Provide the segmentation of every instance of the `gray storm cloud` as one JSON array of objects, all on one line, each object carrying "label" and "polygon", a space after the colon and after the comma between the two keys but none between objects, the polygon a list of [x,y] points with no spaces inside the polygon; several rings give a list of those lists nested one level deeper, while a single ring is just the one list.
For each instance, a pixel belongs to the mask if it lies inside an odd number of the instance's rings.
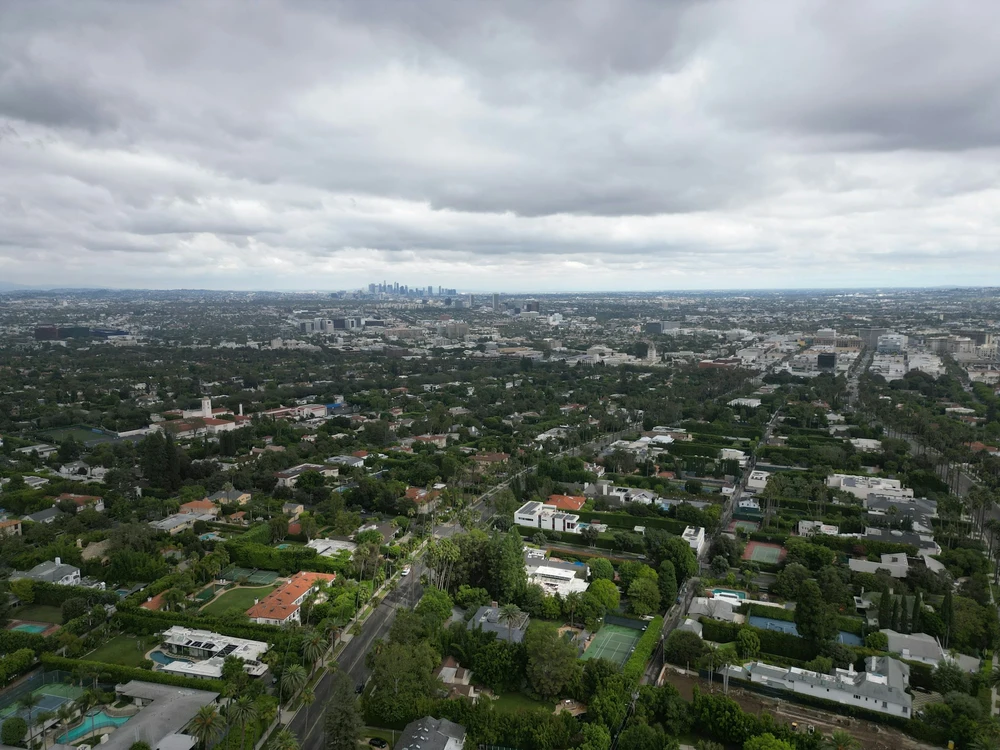
[{"label": "gray storm cloud", "polygon": [[29,284],[57,284],[306,288],[357,286],[389,275],[421,285],[430,279],[467,288],[697,288],[1000,282],[998,235],[997,154],[1000,138],[1000,13],[987,3],[597,2],[230,2],[38,2],[0,4],[0,279]]}]

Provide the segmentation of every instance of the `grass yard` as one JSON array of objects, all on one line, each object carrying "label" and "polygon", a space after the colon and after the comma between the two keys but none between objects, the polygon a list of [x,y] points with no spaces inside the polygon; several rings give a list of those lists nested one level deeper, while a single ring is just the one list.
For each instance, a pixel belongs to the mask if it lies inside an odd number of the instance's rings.
[{"label": "grass yard", "polygon": [[13,619],[35,622],[40,622],[58,624],[62,624],[62,615],[60,607],[45,605],[27,605],[11,610],[10,615]]},{"label": "grass yard", "polygon": [[133,667],[140,666],[147,651],[159,643],[159,639],[156,635],[138,637],[131,635],[119,635],[82,657],[85,660],[94,661]]},{"label": "grass yard", "polygon": [[202,608],[201,612],[210,615],[221,615],[233,608],[243,611],[252,607],[256,599],[262,599],[275,589],[276,585],[255,587],[237,587],[225,592],[213,601]]},{"label": "grass yard", "polygon": [[524,694],[519,692],[500,694],[493,702],[494,709],[498,711],[509,712],[514,712],[541,708],[551,713],[555,710],[555,702],[535,700]]}]

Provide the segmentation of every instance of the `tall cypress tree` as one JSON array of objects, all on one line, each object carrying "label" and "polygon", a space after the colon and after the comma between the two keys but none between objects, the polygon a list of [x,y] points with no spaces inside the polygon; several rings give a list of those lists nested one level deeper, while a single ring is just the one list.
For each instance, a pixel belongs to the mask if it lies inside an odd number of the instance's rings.
[{"label": "tall cypress tree", "polygon": [[910,633],[910,621],[908,609],[906,603],[905,595],[901,598],[900,607],[899,630],[903,633]]},{"label": "tall cypress tree", "polygon": [[892,627],[891,618],[891,596],[887,585],[882,588],[878,606],[878,620],[880,629],[887,629]]},{"label": "tall cypress tree", "polygon": [[915,595],[910,620],[911,632],[916,633],[922,632],[923,625],[922,616],[923,618],[922,595],[919,591]]},{"label": "tall cypress tree", "polygon": [[898,631],[900,630],[900,605],[898,597],[892,597],[891,624],[891,629]]},{"label": "tall cypress tree", "polygon": [[954,624],[954,613],[953,594],[950,587],[944,596],[944,598],[941,610],[941,615],[944,627],[945,641],[945,648],[948,647]]}]

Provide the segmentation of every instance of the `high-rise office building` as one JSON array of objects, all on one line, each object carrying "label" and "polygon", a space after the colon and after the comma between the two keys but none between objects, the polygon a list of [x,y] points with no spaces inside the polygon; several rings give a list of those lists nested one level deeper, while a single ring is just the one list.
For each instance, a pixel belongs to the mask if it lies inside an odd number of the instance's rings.
[{"label": "high-rise office building", "polygon": [[493,310],[499,310],[500,306],[500,296],[498,293],[494,293],[492,297],[492,306]]}]

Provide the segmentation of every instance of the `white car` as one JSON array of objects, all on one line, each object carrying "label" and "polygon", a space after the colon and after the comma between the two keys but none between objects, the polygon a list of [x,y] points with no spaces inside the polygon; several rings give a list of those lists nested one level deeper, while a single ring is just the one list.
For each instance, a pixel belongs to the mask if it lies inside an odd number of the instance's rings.
[{"label": "white car", "polygon": [[410,573],[410,567],[408,566],[404,568],[403,568],[400,575],[404,577],[409,575]]}]

